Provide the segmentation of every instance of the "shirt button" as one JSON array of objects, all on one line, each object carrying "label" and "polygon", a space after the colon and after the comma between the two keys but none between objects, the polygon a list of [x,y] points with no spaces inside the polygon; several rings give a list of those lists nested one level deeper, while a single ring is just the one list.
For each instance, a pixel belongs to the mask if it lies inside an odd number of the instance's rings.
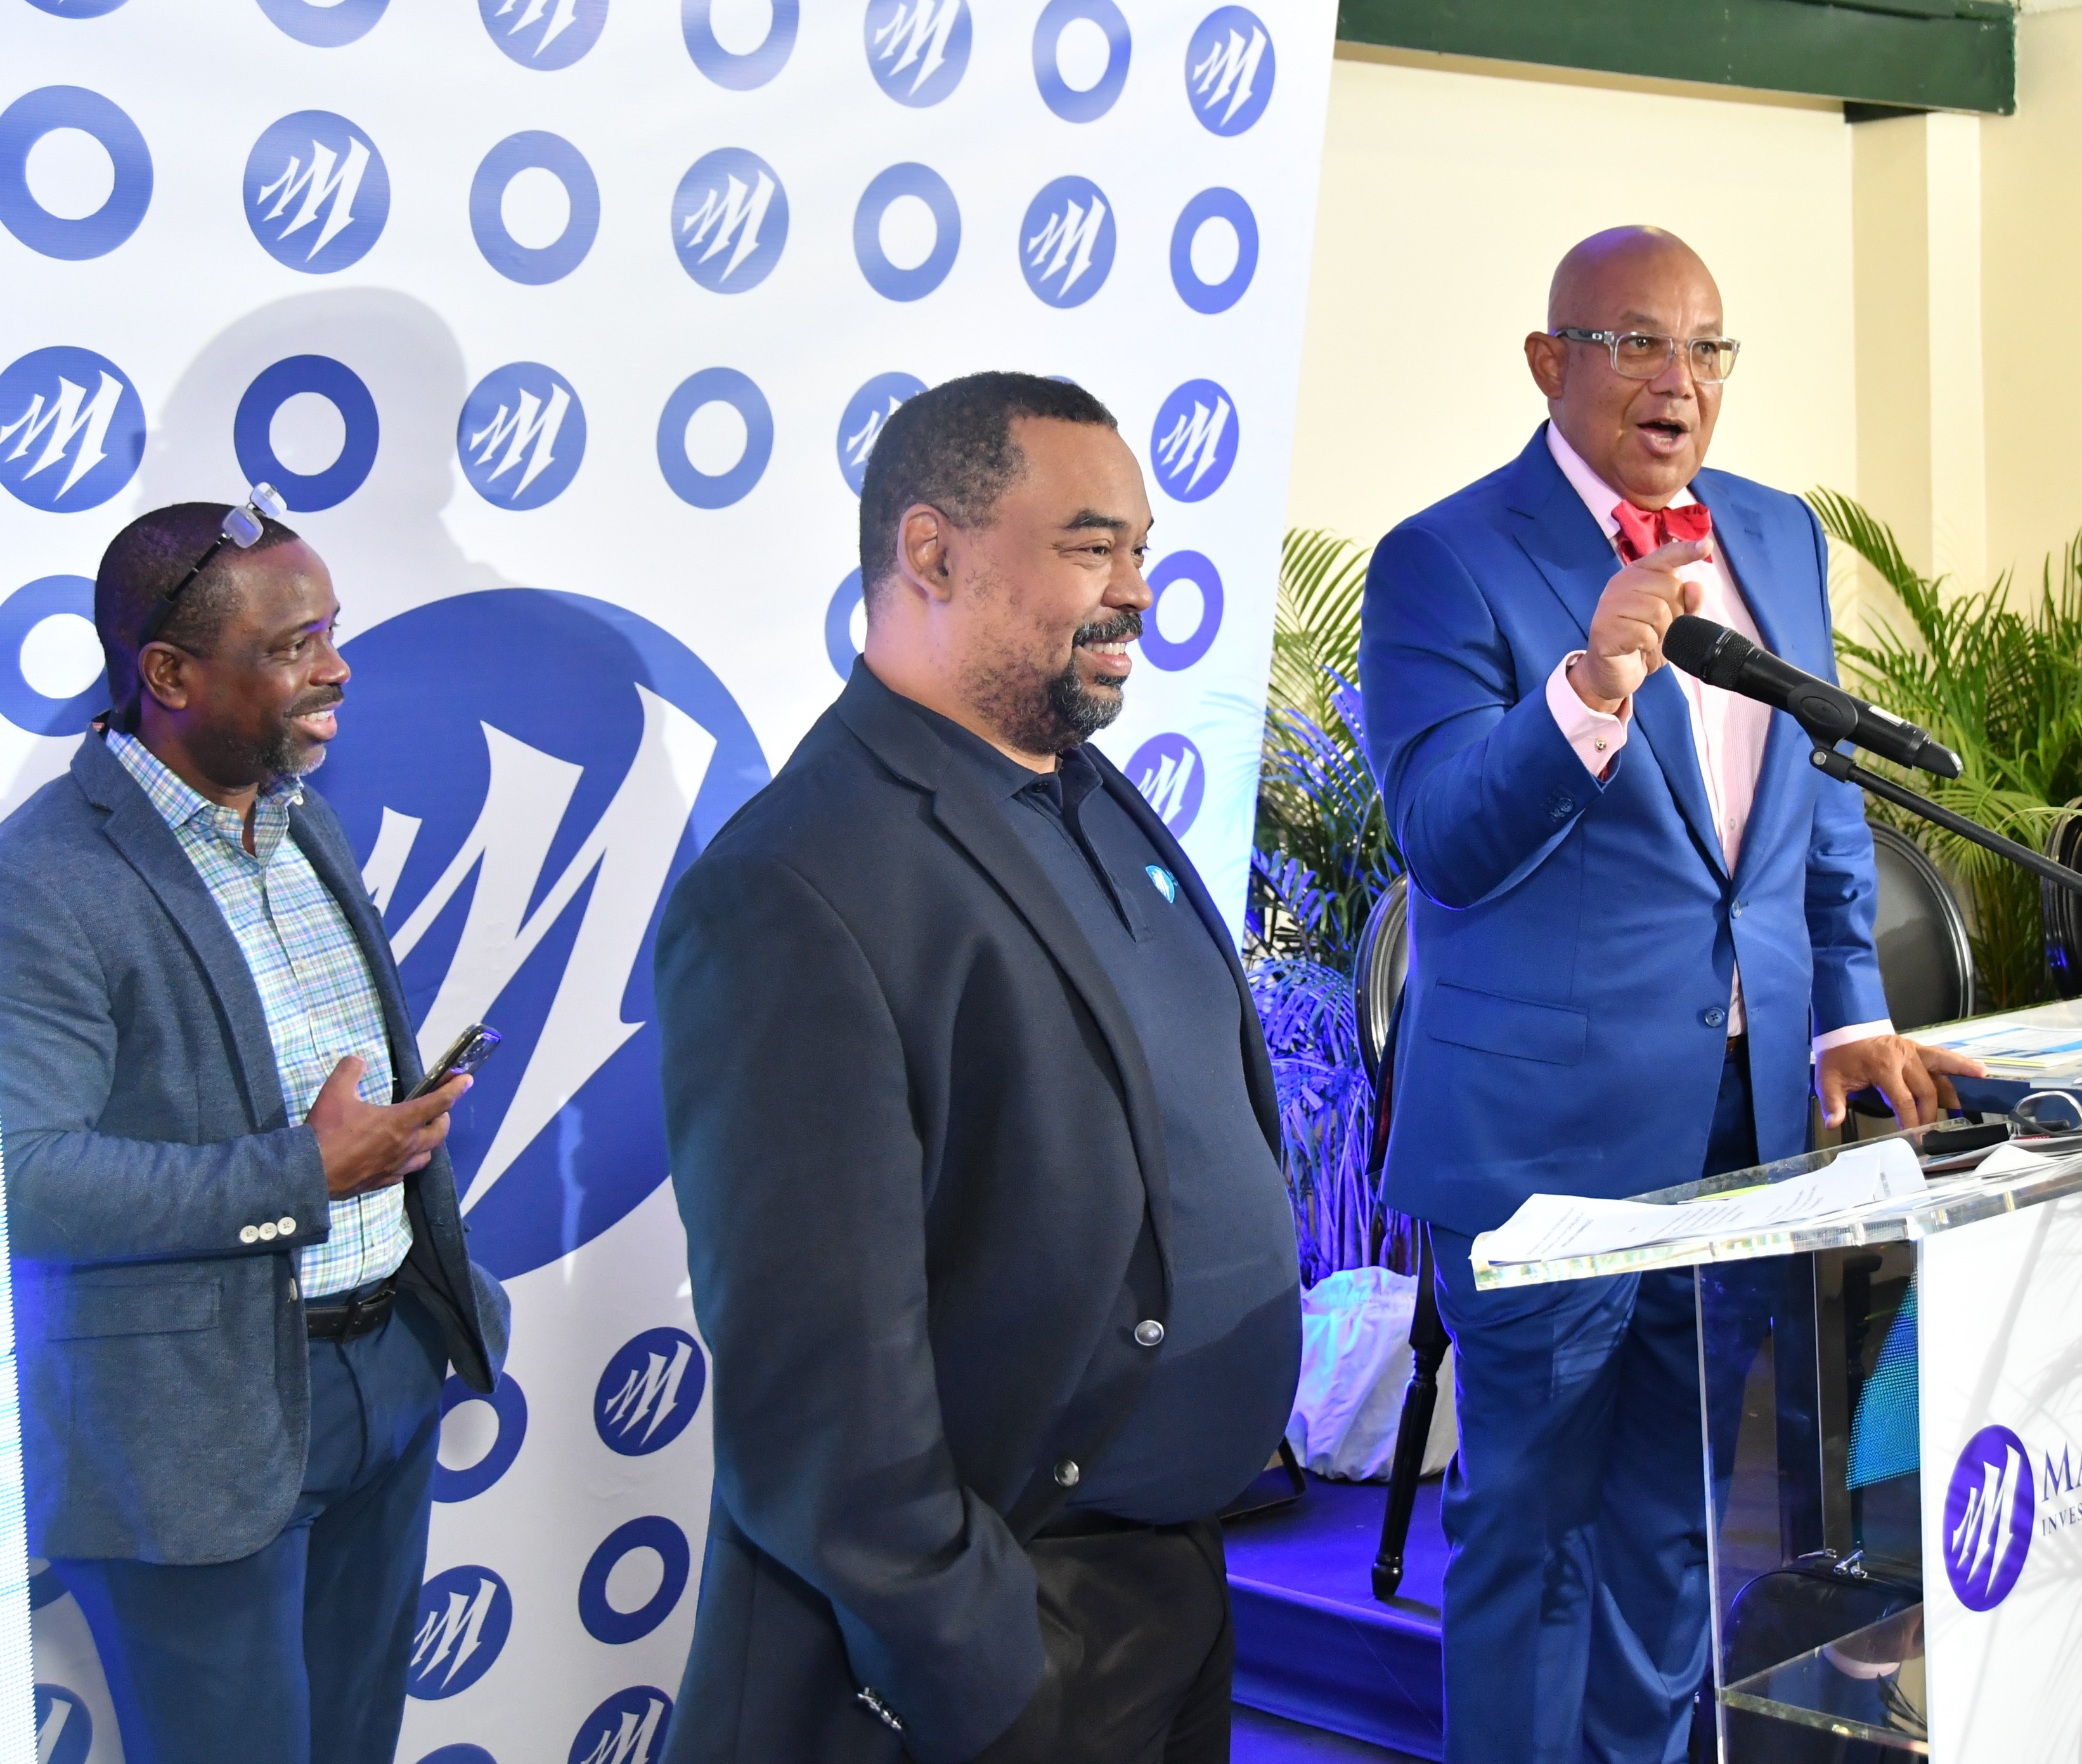
[{"label": "shirt button", "polygon": [[1155,1348],[1165,1340],[1165,1330],[1164,1324],[1159,1320],[1150,1319],[1137,1323],[1133,1332],[1135,1341],[1144,1348]]},{"label": "shirt button", "polygon": [[273,1222],[264,1222],[257,1227],[257,1237],[263,1241],[272,1241],[279,1234],[278,1227]]},{"label": "shirt button", "polygon": [[249,1245],[260,1240],[260,1231],[258,1227],[250,1224],[242,1228],[238,1235],[240,1242]]},{"label": "shirt button", "polygon": [[1056,1463],[1053,1472],[1054,1479],[1059,1485],[1065,1488],[1075,1488],[1081,1480],[1081,1471],[1078,1464],[1072,1459],[1066,1458]]},{"label": "shirt button", "polygon": [[1712,1028],[1720,1028],[1726,1023],[1727,1013],[1725,1008],[1716,1006],[1704,1010],[1701,1014],[1701,1021],[1706,1026]]},{"label": "shirt button", "polygon": [[1606,751],[1608,745],[1607,739],[1599,737],[1594,741],[1594,747],[1596,751],[1602,752]]},{"label": "shirt button", "polygon": [[297,1229],[297,1223],[293,1216],[285,1216],[277,1222],[276,1228],[280,1235],[283,1236],[293,1236]]}]

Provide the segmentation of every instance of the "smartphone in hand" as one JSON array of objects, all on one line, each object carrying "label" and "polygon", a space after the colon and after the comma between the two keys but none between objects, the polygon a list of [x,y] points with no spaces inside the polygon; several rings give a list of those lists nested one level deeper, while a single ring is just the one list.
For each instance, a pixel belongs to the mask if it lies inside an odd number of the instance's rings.
[{"label": "smartphone in hand", "polygon": [[410,1093],[406,1101],[419,1100],[432,1093],[456,1076],[473,1075],[501,1042],[502,1036],[487,1025],[479,1022],[466,1029]]}]

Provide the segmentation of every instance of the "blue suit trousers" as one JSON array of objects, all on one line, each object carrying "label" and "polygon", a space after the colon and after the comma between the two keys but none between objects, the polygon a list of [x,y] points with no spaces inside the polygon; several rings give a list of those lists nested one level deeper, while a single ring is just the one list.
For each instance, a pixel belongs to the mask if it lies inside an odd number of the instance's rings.
[{"label": "blue suit trousers", "polygon": [[382,1327],[349,1341],[310,1342],[310,1438],[306,1480],[289,1523],[274,1540],[250,1556],[214,1565],[171,1565],[122,1560],[60,1560],[53,1564],[83,1609],[104,1669],[129,1764],[376,1764],[392,1758],[402,1723],[407,1666],[424,1565],[446,1353],[438,1324],[403,1292]]},{"label": "blue suit trousers", "polygon": [[[1709,1637],[1707,1522],[1693,1279],[1686,1269],[1481,1292],[1473,1283],[1469,1236],[1432,1227],[1439,1307],[1454,1341],[1460,1444],[1441,1501],[1450,1551],[1443,1609],[1447,1764],[1681,1764],[1687,1754],[1692,1703],[1707,1673]],[[1725,1061],[1705,1174],[1743,1168],[1757,1161],[1746,1050],[1735,1042]]]}]

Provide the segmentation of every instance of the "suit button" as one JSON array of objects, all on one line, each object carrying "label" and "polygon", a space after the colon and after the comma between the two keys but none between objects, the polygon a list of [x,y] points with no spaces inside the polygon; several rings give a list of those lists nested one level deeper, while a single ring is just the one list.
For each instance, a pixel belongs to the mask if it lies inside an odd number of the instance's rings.
[{"label": "suit button", "polygon": [[276,1228],[280,1235],[284,1236],[293,1236],[297,1228],[297,1223],[293,1216],[284,1216],[277,1223]]},{"label": "suit button", "polygon": [[1732,903],[1730,910],[1730,918],[1739,918],[1743,912],[1745,903],[1738,900]]},{"label": "suit button", "polygon": [[1073,1460],[1066,1458],[1058,1463],[1053,1471],[1054,1479],[1062,1488],[1069,1488],[1076,1487],[1081,1480],[1081,1471],[1078,1464]]},{"label": "suit button", "polygon": [[1717,1006],[1705,1009],[1701,1013],[1700,1020],[1706,1027],[1717,1029],[1722,1027],[1726,1021],[1727,1012],[1724,1008]]},{"label": "suit button", "polygon": [[1137,1324],[1133,1332],[1135,1341],[1144,1348],[1153,1348],[1161,1344],[1165,1336],[1165,1325],[1158,1320],[1147,1319]]},{"label": "suit button", "polygon": [[264,1222],[257,1227],[257,1236],[261,1241],[271,1241],[276,1239],[280,1233],[277,1227],[273,1222]]},{"label": "suit button", "polygon": [[238,1235],[240,1242],[248,1245],[260,1240],[260,1231],[258,1227],[250,1224],[242,1228]]}]

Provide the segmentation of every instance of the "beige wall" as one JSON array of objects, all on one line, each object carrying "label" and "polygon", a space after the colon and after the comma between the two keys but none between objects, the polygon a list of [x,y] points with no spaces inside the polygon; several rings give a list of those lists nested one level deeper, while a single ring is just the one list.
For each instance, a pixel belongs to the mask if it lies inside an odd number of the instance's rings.
[{"label": "beige wall", "polygon": [[1571,242],[1601,227],[1637,221],[1671,226],[1701,250],[1722,284],[1730,330],[1745,346],[1711,455],[1713,464],[1789,489],[1855,488],[1858,460],[1853,311],[1852,135],[1836,107],[1485,64],[1341,49],[1332,84],[1289,505],[1293,524],[1327,526],[1369,541],[1401,518],[1510,460],[1545,413],[1520,354],[1520,339],[1541,323],[1551,267]]}]

